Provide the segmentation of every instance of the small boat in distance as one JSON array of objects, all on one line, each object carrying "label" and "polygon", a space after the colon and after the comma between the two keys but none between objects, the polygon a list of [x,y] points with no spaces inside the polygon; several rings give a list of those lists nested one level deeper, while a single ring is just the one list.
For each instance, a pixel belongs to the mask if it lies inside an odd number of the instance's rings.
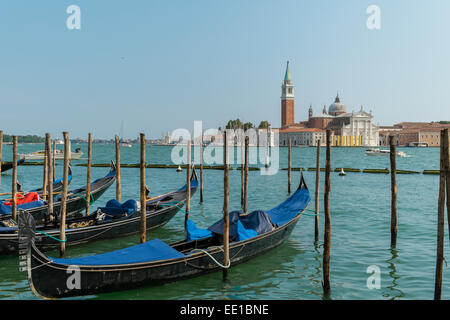
[{"label": "small boat in distance", "polygon": [[[371,156],[389,156],[390,154],[390,150],[375,148],[369,148],[371,149],[366,149],[365,154]],[[397,151],[397,156],[404,157],[406,157],[407,156],[405,152],[401,151]]]},{"label": "small boat in distance", "polygon": [[119,143],[120,147],[132,147],[132,144],[127,142],[122,141]]},{"label": "small boat in distance", "polygon": [[[41,150],[32,153],[26,154],[21,154],[20,156],[24,158],[26,160],[44,160],[45,154],[45,150]],[[77,148],[75,151],[70,153],[70,159],[74,160],[75,159],[80,159],[83,154],[81,150],[81,148]],[[55,157],[54,155],[55,160],[64,160],[64,150],[55,150],[54,153]]]}]

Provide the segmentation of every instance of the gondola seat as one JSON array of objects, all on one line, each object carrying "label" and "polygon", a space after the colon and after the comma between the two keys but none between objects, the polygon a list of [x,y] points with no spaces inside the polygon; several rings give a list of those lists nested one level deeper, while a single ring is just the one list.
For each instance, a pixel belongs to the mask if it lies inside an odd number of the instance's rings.
[{"label": "gondola seat", "polygon": [[[272,222],[269,216],[265,211],[257,210],[245,215],[244,215],[242,211],[233,211],[229,213],[229,237],[230,241],[241,241],[272,230],[276,227]],[[223,220],[222,218],[207,229],[214,233],[223,236],[224,224]]]},{"label": "gondola seat", "polygon": [[198,228],[192,220],[188,219],[186,223],[187,239],[187,241],[190,241],[203,239],[211,237],[213,235],[212,232],[206,229],[202,229]]},{"label": "gondola seat", "polygon": [[[20,204],[17,205],[17,211],[20,209],[26,210],[38,207],[45,205],[44,201],[38,198],[38,200],[24,203]],[[12,205],[7,203],[2,202],[1,204],[0,202],[0,214],[6,215],[12,213]]]},{"label": "gondola seat", "polygon": [[115,199],[111,199],[113,200],[109,200],[106,204],[105,207],[99,207],[98,209],[108,217],[115,219],[122,217],[127,216],[134,212],[138,210],[138,203],[137,201],[132,199],[128,200],[123,203],[121,203],[117,200]]}]

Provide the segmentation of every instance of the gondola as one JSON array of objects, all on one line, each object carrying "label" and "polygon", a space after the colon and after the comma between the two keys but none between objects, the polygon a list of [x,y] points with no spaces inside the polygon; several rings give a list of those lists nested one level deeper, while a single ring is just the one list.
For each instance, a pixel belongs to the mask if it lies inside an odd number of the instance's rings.
[{"label": "gondola", "polygon": [[[5,172],[13,168],[13,162],[2,162],[1,167],[1,172]],[[21,159],[17,160],[17,164],[18,166],[23,164],[25,160],[25,158],[19,158]]]},{"label": "gondola", "polygon": [[[66,215],[69,217],[78,213],[85,209],[86,205],[86,201],[94,202],[114,183],[116,176],[116,169],[114,164],[112,162],[110,170],[106,176],[93,181],[90,185],[91,194],[89,199],[86,199],[86,186],[74,190],[68,191],[66,206]],[[40,200],[40,202],[36,202],[34,207],[25,208],[35,219],[38,225],[46,224],[48,221],[48,202],[46,201]],[[53,210],[55,215],[58,216],[60,211],[62,194],[60,193],[53,197]],[[11,214],[0,214],[0,221],[4,222],[11,218]],[[19,205],[17,209],[21,209]]]},{"label": "gondola", "polygon": [[56,298],[95,294],[162,284],[217,271],[224,267],[229,267],[248,260],[280,245],[288,238],[310,200],[310,194],[302,176],[299,188],[285,201],[278,206],[268,211],[257,211],[244,215],[236,211],[230,213],[230,242],[229,247],[230,265],[225,266],[220,264],[224,258],[222,239],[219,227],[221,220],[206,229],[198,229],[188,219],[186,239],[169,245],[157,239],[123,249],[97,255],[77,258],[55,258],[49,257],[40,252],[35,243],[36,235],[34,231],[35,226],[31,215],[24,211],[20,211],[19,222],[20,252],[19,257],[20,271],[27,271],[30,288],[35,295],[44,298]]},{"label": "gondola", "polygon": [[[53,192],[56,193],[62,191],[63,185],[63,180],[61,177],[53,182]],[[73,178],[72,171],[71,167],[69,165],[68,180],[68,186],[71,183]],[[28,191],[31,192],[36,192],[41,195],[43,190],[43,188],[41,187]],[[47,191],[48,193],[48,188]]]},{"label": "gondola", "polygon": [[[107,202],[104,207],[100,207],[93,211],[90,215],[77,218],[68,219],[66,222],[66,246],[73,246],[95,241],[120,237],[138,233],[140,229],[141,214],[138,206],[138,202],[134,200],[129,200],[120,205],[115,199]],[[187,187],[185,184],[182,188],[159,196],[148,199],[146,203],[146,222],[147,230],[153,230],[166,224],[182,207],[186,203]],[[60,243],[54,238],[59,238],[60,231],[59,224],[55,225],[41,226],[37,228],[37,234],[35,240],[36,246],[42,251],[60,248]],[[17,226],[9,223],[9,227],[0,228],[0,254],[17,253],[19,244],[17,230]],[[198,179],[194,168],[190,179],[191,189],[191,196],[195,193],[198,186]]]},{"label": "gondola", "polygon": [[[56,193],[61,191],[63,186],[62,178],[59,178],[53,182],[53,192]],[[27,193],[31,192],[35,192],[39,194],[39,196],[42,196],[43,192],[43,188],[41,187],[39,188],[33,189],[26,192]],[[71,167],[69,165],[68,182],[68,186],[71,183],[73,178],[72,171]],[[18,192],[22,192],[21,188],[21,184],[17,181],[17,188]],[[0,201],[1,202],[5,200],[5,199],[1,200]]]}]

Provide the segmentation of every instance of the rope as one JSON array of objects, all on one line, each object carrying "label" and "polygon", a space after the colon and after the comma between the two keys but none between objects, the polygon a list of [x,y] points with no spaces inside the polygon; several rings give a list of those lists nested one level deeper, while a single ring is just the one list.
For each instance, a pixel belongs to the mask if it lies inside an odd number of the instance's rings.
[{"label": "rope", "polygon": [[177,205],[181,202],[167,202],[169,203],[162,204],[158,204],[159,206],[163,206],[164,208],[164,206],[168,207],[173,206],[177,207],[178,209],[186,214],[190,214],[190,211],[186,211],[186,210],[179,206]]},{"label": "rope", "polygon": [[[310,214],[312,213],[308,213],[302,212],[304,213],[300,213],[303,215],[310,216],[318,216],[319,214],[320,213],[316,213]],[[305,209],[303,210],[305,211],[314,212],[313,210]]]},{"label": "rope", "polygon": [[82,194],[76,194],[72,196],[75,196],[73,197],[78,196],[85,200],[87,203],[92,204],[96,201],[94,199],[92,193],[90,193],[90,200],[92,201],[88,201]]},{"label": "rope", "polygon": [[[220,263],[211,255],[205,250],[201,249],[194,249],[190,252],[196,251],[200,251],[204,253],[210,257],[213,261],[214,262],[220,267],[224,269],[228,269],[230,267],[231,263],[231,258],[228,262],[228,264],[229,265],[225,266]],[[222,251],[223,251],[223,249],[219,247]]]},{"label": "rope", "polygon": [[65,236],[65,240],[62,240],[52,236],[47,233],[43,232],[44,231],[34,230],[37,232],[45,235],[57,241],[62,242],[66,242],[67,240],[67,236]]}]

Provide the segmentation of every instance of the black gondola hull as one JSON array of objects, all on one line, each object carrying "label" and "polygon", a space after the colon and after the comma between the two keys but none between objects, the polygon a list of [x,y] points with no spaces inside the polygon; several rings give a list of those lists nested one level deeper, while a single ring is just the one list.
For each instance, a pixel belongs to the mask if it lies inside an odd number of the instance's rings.
[{"label": "black gondola hull", "polygon": [[[130,217],[99,223],[96,218],[96,212],[86,217],[74,218],[68,220],[66,226],[66,247],[79,245],[96,241],[121,237],[129,235],[136,234],[140,231],[141,220],[139,211],[135,211]],[[157,205],[154,203],[148,203],[146,211],[146,225],[148,231],[161,227],[170,221],[183,206],[185,204],[187,193],[186,191],[175,191],[166,196],[165,201],[169,201],[177,204],[168,206]],[[38,249],[42,251],[56,249],[60,247],[60,242],[51,238],[52,237],[59,238],[59,228],[54,229],[44,229],[46,235],[37,232],[35,238],[35,244]],[[19,244],[19,237],[17,233],[0,234],[0,254],[9,254],[18,252]],[[197,187],[191,188],[191,197],[195,194]],[[164,201],[160,203],[164,204]]]},{"label": "black gondola hull", "polygon": [[[32,246],[30,255],[31,259],[30,264],[32,275],[30,282],[31,287],[37,295],[47,298],[58,298],[83,295],[88,295],[135,288],[145,286],[152,286],[198,276],[222,269],[211,258],[202,252],[179,259],[137,264],[96,267],[84,266],[70,266],[54,264]],[[287,240],[300,217],[299,215],[289,223],[272,231],[244,241],[230,243],[230,254],[231,266],[244,262],[277,247]],[[223,261],[223,251],[218,249],[209,253],[218,261]],[[79,277],[79,283],[73,282],[76,272]]]}]

